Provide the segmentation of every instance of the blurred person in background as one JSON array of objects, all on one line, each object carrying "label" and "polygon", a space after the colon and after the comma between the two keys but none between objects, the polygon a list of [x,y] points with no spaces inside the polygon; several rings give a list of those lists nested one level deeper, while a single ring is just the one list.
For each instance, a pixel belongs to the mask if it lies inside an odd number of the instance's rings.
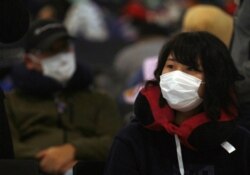
[{"label": "blurred person in background", "polygon": [[229,48],[233,31],[233,17],[225,12],[225,11],[217,6],[209,4],[198,4],[187,9],[185,13],[184,14],[182,22],[182,31],[184,32],[199,31],[206,31],[216,36],[227,45],[228,49]]},{"label": "blurred person in background", "polygon": [[200,4],[207,4],[214,5],[223,9],[224,9],[226,1],[225,3],[225,0],[183,0],[184,5],[185,3],[186,8],[187,8]]},{"label": "blurred person in background", "polygon": [[141,28],[147,29],[148,33],[146,34],[141,34],[141,38],[137,41],[131,45],[129,45],[120,50],[117,54],[114,61],[113,66],[116,85],[113,89],[114,94],[118,101],[122,115],[127,114],[127,112],[131,110],[130,105],[131,104],[127,105],[123,98],[123,93],[124,89],[128,88],[129,84],[129,82],[134,76],[140,68],[146,58],[155,56],[160,50],[160,49],[166,40],[166,35],[160,34],[156,32],[150,31],[153,27],[155,31],[155,29],[153,26],[149,27],[142,27],[145,25],[141,25]]},{"label": "blurred person in background", "polygon": [[13,81],[16,89],[6,95],[6,107],[11,127],[13,138],[15,155],[19,159],[37,159],[43,172],[50,174],[55,174],[66,173],[73,167],[77,160],[104,160],[114,135],[120,126],[120,119],[116,104],[109,96],[95,91],[91,89],[92,75],[89,69],[81,62],[75,59],[74,52],[70,44],[69,36],[66,29],[60,22],[52,20],[38,20],[32,24],[26,36],[24,62],[15,66],[12,73]]},{"label": "blurred person in background", "polygon": [[225,6],[224,4],[225,11],[229,14],[233,16],[233,14],[234,16],[237,8],[237,3],[236,5],[235,0],[224,0]]},{"label": "blurred person in background", "polygon": [[168,29],[156,24],[147,22],[146,18],[146,14],[148,10],[146,6],[142,2],[138,1],[129,1],[123,8],[123,18],[129,21],[134,28],[137,33],[138,38],[135,42],[123,48],[116,54],[113,65],[115,71],[120,85],[123,88],[125,84],[129,79],[138,69],[141,65],[144,59],[153,56],[157,55],[165,41],[166,37],[169,33]]},{"label": "blurred person in background", "polygon": [[237,10],[234,17],[234,32],[232,37],[231,52],[232,56],[237,68],[244,77],[245,79],[237,84],[237,89],[239,94],[240,100],[240,104],[241,108],[242,116],[246,116],[241,119],[241,124],[249,128],[250,128],[250,73],[250,15],[249,11],[250,5],[250,0],[234,0],[237,5]]},{"label": "blurred person in background", "polygon": [[157,56],[153,57],[150,57],[145,59],[142,64],[138,71],[131,77],[125,86],[123,91],[122,91],[119,99],[122,104],[123,108],[123,114],[124,122],[125,126],[127,124],[134,118],[133,107],[135,101],[137,96],[142,88],[143,88],[146,82],[154,79],[154,71],[156,67],[158,58]]},{"label": "blurred person in background", "polygon": [[[159,0],[154,2],[147,1],[131,0],[124,4],[122,10],[122,14],[121,18],[126,21],[134,28],[137,38],[134,42],[121,49],[115,56],[113,64],[113,68],[116,76],[116,81],[118,85],[114,91],[118,100],[121,112],[123,117],[130,113],[132,109],[131,105],[135,94],[138,88],[128,90],[131,86],[130,82],[139,74],[136,73],[140,70],[143,63],[147,58],[156,56],[159,52],[162,46],[166,41],[169,35],[178,30],[181,17],[182,9],[178,1],[174,1],[170,0],[166,1],[161,1]],[[129,98],[130,102],[127,101]]]},{"label": "blurred person in background", "polygon": [[97,4],[90,0],[70,0],[72,4],[67,13],[65,18],[64,23],[70,35],[76,37],[76,36],[81,37],[79,36],[83,37],[88,40],[92,41],[103,41],[108,39],[109,35],[106,24],[105,25],[104,17],[103,13],[101,9]]},{"label": "blurred person in background", "polygon": [[64,22],[65,25],[71,35],[74,36],[74,42],[76,57],[79,59],[84,59],[89,65],[93,69],[94,75],[94,86],[98,89],[113,96],[113,89],[116,85],[113,80],[113,72],[110,66],[113,64],[114,56],[121,48],[131,41],[129,32],[126,29],[126,23],[121,22],[119,19],[118,8],[116,12],[109,11],[113,8],[109,6],[112,2],[103,3],[90,0],[71,0],[72,4],[67,13]]},{"label": "blurred person in background", "polygon": [[26,6],[29,10],[31,19],[33,20],[38,19],[56,19],[60,21],[63,21],[66,13],[71,4],[67,1],[69,0],[23,0]]}]

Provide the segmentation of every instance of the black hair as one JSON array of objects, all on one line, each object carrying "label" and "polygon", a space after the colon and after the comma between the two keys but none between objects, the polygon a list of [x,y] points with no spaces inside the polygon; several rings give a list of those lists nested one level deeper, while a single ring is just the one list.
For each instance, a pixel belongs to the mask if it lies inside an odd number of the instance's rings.
[{"label": "black hair", "polygon": [[46,50],[42,50],[45,52],[55,53],[54,54],[61,52],[66,51],[70,48],[70,42],[68,37],[64,37],[60,38],[56,40],[52,43],[51,44]]},{"label": "black hair", "polygon": [[[230,53],[225,44],[219,39],[215,36],[207,32],[184,32],[175,36],[166,43],[163,47],[160,53],[156,69],[154,73],[156,81],[153,83],[159,84],[160,80],[160,76],[167,60],[169,55],[173,55],[176,60],[180,63],[198,69],[198,63],[199,61],[203,69],[205,80],[205,94],[203,98],[203,107],[207,117],[214,121],[218,119],[221,109],[228,113],[232,113],[232,107],[237,107],[236,100],[236,94],[234,86],[235,81],[243,79],[242,77],[238,72],[231,57]],[[160,102],[160,106],[161,106],[167,103],[161,95]]]}]

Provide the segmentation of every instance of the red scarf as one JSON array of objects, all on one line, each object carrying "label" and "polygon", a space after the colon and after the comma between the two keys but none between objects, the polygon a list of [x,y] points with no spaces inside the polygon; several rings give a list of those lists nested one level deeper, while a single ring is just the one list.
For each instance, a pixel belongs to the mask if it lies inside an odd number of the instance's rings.
[{"label": "red scarf", "polygon": [[[211,121],[209,118],[207,118],[204,112],[202,112],[189,118],[184,121],[178,126],[172,123],[173,120],[175,116],[174,115],[174,111],[167,105],[163,107],[159,107],[160,89],[158,86],[149,86],[141,90],[141,94],[142,94],[146,97],[148,101],[154,118],[154,122],[150,124],[145,126],[146,128],[156,130],[165,130],[170,134],[175,135],[173,134],[177,134],[181,141],[186,145],[192,148],[192,147],[187,141],[190,135],[194,129],[203,124],[207,123]],[[236,115],[229,115],[222,111],[220,117],[217,122],[221,122],[228,121],[235,119]]]}]

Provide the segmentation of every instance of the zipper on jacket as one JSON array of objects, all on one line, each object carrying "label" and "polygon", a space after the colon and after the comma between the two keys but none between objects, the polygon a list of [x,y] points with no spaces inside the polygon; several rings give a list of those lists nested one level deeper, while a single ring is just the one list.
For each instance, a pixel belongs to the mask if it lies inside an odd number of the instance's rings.
[{"label": "zipper on jacket", "polygon": [[184,169],[183,158],[182,157],[181,146],[180,141],[177,135],[176,134],[174,135],[175,139],[176,146],[177,156],[178,162],[180,174],[183,175],[184,175],[185,170]]},{"label": "zipper on jacket", "polygon": [[54,100],[56,105],[57,111],[57,121],[58,127],[62,129],[63,133],[63,143],[66,143],[68,139],[68,136],[67,129],[63,123],[63,121],[62,117],[65,112],[65,111],[67,107],[66,103],[61,99],[59,94],[56,94]]}]

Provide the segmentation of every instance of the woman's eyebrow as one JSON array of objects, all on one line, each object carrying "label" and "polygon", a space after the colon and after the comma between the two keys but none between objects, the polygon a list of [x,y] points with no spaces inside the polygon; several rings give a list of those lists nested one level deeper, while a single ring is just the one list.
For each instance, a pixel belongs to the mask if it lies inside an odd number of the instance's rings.
[{"label": "woman's eyebrow", "polygon": [[170,56],[168,58],[169,61],[176,61],[176,59],[174,57]]}]

